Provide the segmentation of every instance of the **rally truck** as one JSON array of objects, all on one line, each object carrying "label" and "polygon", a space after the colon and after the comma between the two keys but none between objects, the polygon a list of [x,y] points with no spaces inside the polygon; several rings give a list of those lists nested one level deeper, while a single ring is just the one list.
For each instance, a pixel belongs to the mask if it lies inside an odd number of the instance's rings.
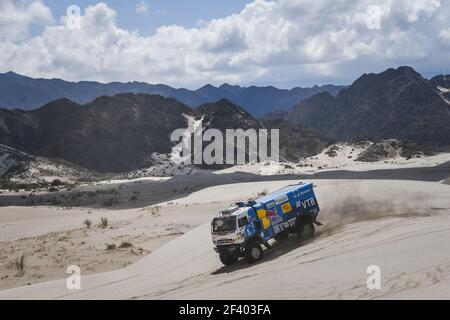
[{"label": "rally truck", "polygon": [[315,225],[322,225],[317,220],[319,212],[319,206],[314,192],[312,183],[300,183],[295,185],[290,185],[252,201],[240,202],[229,208],[220,212],[211,222],[211,230],[214,249],[219,254],[221,262],[225,265],[230,265],[236,262],[240,257],[244,257],[250,264],[259,261],[263,255],[263,247],[270,248],[269,240],[274,239],[278,241],[286,240],[291,233],[296,233],[299,238],[303,240],[313,238],[315,231]]}]

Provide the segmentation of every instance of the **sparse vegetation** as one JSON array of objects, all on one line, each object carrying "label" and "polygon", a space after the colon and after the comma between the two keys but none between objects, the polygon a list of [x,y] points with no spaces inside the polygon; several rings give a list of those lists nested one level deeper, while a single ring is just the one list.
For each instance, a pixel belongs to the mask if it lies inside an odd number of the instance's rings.
[{"label": "sparse vegetation", "polygon": [[99,226],[103,229],[107,228],[108,224],[108,219],[105,217],[101,217],[100,221],[100,225]]},{"label": "sparse vegetation", "polygon": [[414,157],[420,158],[423,155],[430,156],[434,153],[421,146],[411,141],[403,141],[399,144],[401,144],[401,156],[407,159],[408,160]]},{"label": "sparse vegetation", "polygon": [[62,185],[62,181],[58,179],[54,179],[51,184],[53,186],[60,186]]},{"label": "sparse vegetation", "polygon": [[16,275],[17,277],[21,277],[24,275],[25,271],[25,256],[23,255],[19,256],[21,257],[16,258],[15,262],[15,266],[17,271]]},{"label": "sparse vegetation", "polygon": [[334,145],[330,147],[325,153],[330,157],[335,157],[337,156],[337,152],[339,149],[340,148],[336,145]]},{"label": "sparse vegetation", "polygon": [[268,193],[267,189],[265,189],[263,190],[259,192],[258,192],[257,196],[264,196],[268,194]]},{"label": "sparse vegetation", "polygon": [[149,208],[150,213],[152,214],[150,215],[155,215],[159,213],[161,209],[161,206],[157,205],[155,206],[153,206]]},{"label": "sparse vegetation", "polygon": [[88,229],[91,227],[92,223],[92,221],[88,219],[85,219],[83,222],[83,223],[86,227]]},{"label": "sparse vegetation", "polygon": [[119,248],[129,248],[134,246],[130,243],[128,242],[122,242],[119,246]]},{"label": "sparse vegetation", "polygon": [[115,250],[116,249],[116,245],[114,244],[106,244],[106,250]]},{"label": "sparse vegetation", "polygon": [[408,160],[414,157],[419,157],[423,155],[432,155],[432,153],[425,150],[425,149],[413,142],[407,141],[400,141],[393,139],[385,139],[374,143],[362,153],[359,156],[356,160],[366,162],[373,162],[380,161],[392,158],[399,156],[403,157]]}]

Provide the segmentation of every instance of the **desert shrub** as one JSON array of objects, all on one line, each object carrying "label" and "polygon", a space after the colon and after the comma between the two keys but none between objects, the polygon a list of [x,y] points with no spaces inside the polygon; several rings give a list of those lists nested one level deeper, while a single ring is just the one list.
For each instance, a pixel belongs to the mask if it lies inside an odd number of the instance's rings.
[{"label": "desert shrub", "polygon": [[339,149],[339,147],[335,145],[331,146],[325,153],[330,157],[335,157],[337,156],[337,152]]},{"label": "desert shrub", "polygon": [[62,181],[58,179],[54,179],[51,184],[53,186],[58,186],[62,185]]},{"label": "desert shrub", "polygon": [[88,219],[85,219],[83,222],[83,223],[86,227],[87,228],[89,229],[91,226],[92,225],[92,221]]},{"label": "desert shrub", "polygon": [[258,192],[257,196],[264,196],[268,194],[268,191],[265,189],[263,190],[259,192]]},{"label": "desert shrub", "polygon": [[16,276],[21,277],[24,275],[25,271],[24,272],[25,266],[24,261],[26,256],[22,255],[20,257],[16,258],[15,263],[15,265],[17,272]]},{"label": "desert shrub", "polygon": [[100,222],[100,227],[104,229],[107,228],[108,224],[108,219],[105,217],[101,217]]},{"label": "desert shrub", "polygon": [[157,206],[152,206],[150,209],[151,214],[154,215],[158,214],[160,212],[161,208],[159,205],[155,205]]},{"label": "desert shrub", "polygon": [[128,242],[122,242],[119,246],[119,248],[129,248],[134,246],[130,243]]},{"label": "desert shrub", "polygon": [[106,250],[112,250],[116,249],[116,245],[114,244],[106,244]]}]

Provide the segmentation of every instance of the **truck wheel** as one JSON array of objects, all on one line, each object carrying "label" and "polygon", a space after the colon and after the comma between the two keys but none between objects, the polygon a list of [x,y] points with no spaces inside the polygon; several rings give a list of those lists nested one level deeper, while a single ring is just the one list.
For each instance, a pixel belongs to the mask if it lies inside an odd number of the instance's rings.
[{"label": "truck wheel", "polygon": [[237,257],[233,255],[223,254],[221,253],[219,256],[222,263],[226,266],[232,265],[232,264],[236,263],[238,259]]},{"label": "truck wheel", "polygon": [[245,250],[245,256],[248,263],[254,263],[262,259],[263,254],[263,250],[258,241],[251,241],[247,246]]},{"label": "truck wheel", "polygon": [[288,231],[284,231],[279,233],[274,236],[275,240],[280,241],[284,241],[288,239],[289,235],[289,231],[287,230]]},{"label": "truck wheel", "polygon": [[297,226],[297,233],[298,237],[302,240],[307,240],[313,238],[315,233],[315,228],[313,223],[309,221],[301,221]]}]

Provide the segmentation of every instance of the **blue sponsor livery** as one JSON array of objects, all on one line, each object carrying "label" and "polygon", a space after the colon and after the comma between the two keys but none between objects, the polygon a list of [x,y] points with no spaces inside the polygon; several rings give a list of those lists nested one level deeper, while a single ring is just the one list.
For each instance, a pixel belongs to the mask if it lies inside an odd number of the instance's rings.
[{"label": "blue sponsor livery", "polygon": [[245,203],[240,201],[236,206],[225,210],[212,220],[211,229],[214,248],[220,255],[221,261],[226,265],[236,262],[240,256],[245,256],[249,262],[259,261],[263,254],[261,244],[270,249],[269,239],[282,240],[287,239],[290,233],[296,233],[302,239],[310,238],[314,235],[315,225],[321,225],[317,220],[319,212],[319,206],[314,192],[312,183],[300,183],[295,185],[290,185],[255,200]]}]

